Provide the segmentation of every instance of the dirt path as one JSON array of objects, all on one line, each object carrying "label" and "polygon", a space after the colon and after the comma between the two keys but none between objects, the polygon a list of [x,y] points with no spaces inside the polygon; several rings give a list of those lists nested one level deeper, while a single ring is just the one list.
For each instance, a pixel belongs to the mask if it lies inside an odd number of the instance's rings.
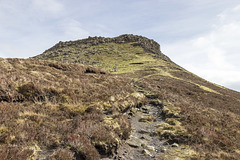
[{"label": "dirt path", "polygon": [[142,106],[141,108],[136,109],[135,113],[132,115],[133,112],[129,112],[129,118],[131,122],[132,128],[132,132],[129,139],[122,144],[115,155],[111,158],[105,159],[103,160],[151,160],[153,159],[163,152],[167,146],[168,145],[164,145],[155,134],[156,124],[159,124],[163,122],[160,115],[161,111],[159,106],[154,106],[149,104],[149,105]]}]

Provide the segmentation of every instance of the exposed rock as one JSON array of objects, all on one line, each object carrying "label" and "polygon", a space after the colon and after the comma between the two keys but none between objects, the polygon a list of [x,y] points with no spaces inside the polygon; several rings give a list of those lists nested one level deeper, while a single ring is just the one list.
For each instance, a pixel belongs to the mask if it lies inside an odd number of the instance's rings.
[{"label": "exposed rock", "polygon": [[126,142],[129,146],[137,148],[141,147],[144,143],[143,141],[138,138],[134,136],[130,136],[130,140],[129,138]]},{"label": "exposed rock", "polygon": [[[78,48],[84,49],[96,45],[103,43],[110,43],[112,42],[117,43],[136,42],[136,43],[132,44],[136,46],[140,46],[143,48],[148,52],[151,52],[157,55],[162,59],[166,61],[172,61],[167,56],[162,53],[160,49],[160,45],[155,41],[142,36],[135,35],[129,34],[125,34],[117,37],[112,38],[98,37],[89,37],[85,39],[74,41],[61,42],[61,41],[55,45],[51,48],[47,50],[42,54],[47,56],[47,54],[51,52],[49,51],[61,50],[61,48],[65,48],[67,46],[78,46]],[[95,54],[97,53],[91,52],[91,54]],[[37,57],[33,57],[33,58],[37,58],[40,56],[35,56]]]},{"label": "exposed rock", "polygon": [[148,156],[152,156],[151,152],[149,150],[145,149],[144,148],[143,153],[144,155]]},{"label": "exposed rock", "polygon": [[170,146],[174,147],[178,147],[180,146],[176,143],[174,143]]},{"label": "exposed rock", "polygon": [[116,99],[114,96],[111,96],[110,99],[110,101],[114,102]]},{"label": "exposed rock", "polygon": [[147,150],[152,153],[155,152],[155,147],[153,146],[146,146],[146,150]]},{"label": "exposed rock", "polygon": [[[158,136],[158,135],[151,134],[156,130],[155,123],[160,123],[162,120],[160,116],[160,111],[158,107],[153,105],[146,105],[148,106],[144,106],[140,107],[140,110],[137,110],[134,116],[130,117],[130,119],[132,126],[132,130],[131,135],[129,140],[128,140],[121,146],[120,147],[118,151],[118,155],[123,155],[125,159],[135,159],[133,160],[138,159],[151,160],[152,158],[157,156],[161,154],[161,150],[164,146],[163,143]],[[154,120],[155,118],[156,122],[151,121],[151,123],[146,122],[148,123],[139,122],[139,118],[140,119],[145,116],[151,116]],[[149,113],[145,115],[142,111],[143,107],[148,109]],[[127,153],[123,152],[125,151],[129,151]],[[155,114],[150,114],[153,113]]]},{"label": "exposed rock", "polygon": [[145,98],[144,94],[137,92],[135,92],[131,94],[132,96],[138,99],[142,99]]},{"label": "exposed rock", "polygon": [[149,130],[141,129],[139,132],[139,133],[144,134],[150,134],[152,132]]},{"label": "exposed rock", "polygon": [[166,148],[162,148],[161,151],[163,153],[167,151],[167,149]]}]

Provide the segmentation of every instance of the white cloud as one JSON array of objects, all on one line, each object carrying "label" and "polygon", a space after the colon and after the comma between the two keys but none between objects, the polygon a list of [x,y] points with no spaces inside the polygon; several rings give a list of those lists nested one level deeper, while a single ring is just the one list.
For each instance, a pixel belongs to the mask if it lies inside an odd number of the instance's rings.
[{"label": "white cloud", "polygon": [[63,11],[64,8],[63,3],[62,5],[59,1],[55,0],[33,0],[32,2],[34,7],[37,9],[47,12],[54,13],[54,14]]},{"label": "white cloud", "polygon": [[180,42],[181,43],[167,44],[164,48],[164,52],[172,58],[176,62],[187,69],[201,76],[206,79],[224,86],[230,87],[240,91],[239,85],[235,85],[238,83],[240,84],[240,62],[239,64],[240,56],[240,44],[239,46],[240,38],[240,4],[239,6],[226,10],[217,16],[218,20],[218,23],[212,24],[212,30],[209,32],[197,37]]},{"label": "white cloud", "polygon": [[[192,71],[190,72],[196,73],[202,77],[204,77],[208,80],[214,83],[216,83],[222,85],[226,87],[231,87],[229,88],[234,89],[240,91],[240,71],[238,70],[230,70],[215,68],[206,68],[198,69],[200,68],[192,65],[190,65],[186,64],[185,67]],[[234,87],[233,83],[234,85],[238,84],[238,85]]]}]

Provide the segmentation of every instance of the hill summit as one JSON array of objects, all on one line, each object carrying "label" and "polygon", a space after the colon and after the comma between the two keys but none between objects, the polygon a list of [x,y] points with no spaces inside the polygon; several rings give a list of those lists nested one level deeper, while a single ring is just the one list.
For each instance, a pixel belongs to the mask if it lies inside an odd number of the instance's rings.
[{"label": "hill summit", "polygon": [[[113,43],[117,44],[130,43],[134,46],[139,46],[143,48],[146,52],[150,52],[155,54],[162,58],[163,60],[170,61],[170,59],[165,55],[161,52],[159,44],[153,40],[149,39],[145,37],[131,34],[125,34],[120,36],[112,38],[98,37],[89,37],[85,39],[75,41],[61,42],[61,41],[49,49],[47,50],[42,54],[38,56],[37,56],[33,58],[50,58],[56,56],[56,55],[66,57],[63,55],[68,55],[72,53],[76,53],[76,51],[72,50],[73,48],[84,49],[90,48],[94,46],[97,46],[104,43]],[[94,52],[90,52],[89,54],[95,54]],[[68,60],[63,58],[63,60],[67,61]],[[64,48],[64,51],[60,50]]]},{"label": "hill summit", "polygon": [[171,160],[178,159],[225,159],[238,160],[240,156],[240,99],[240,93],[207,81],[186,70],[173,62],[161,52],[159,44],[145,37],[127,34],[113,38],[91,37],[81,40],[65,42],[60,42],[40,55],[27,59],[0,59],[0,112],[1,116],[0,123],[0,159],[58,159],[62,160],[83,159],[91,160],[130,159],[158,160],[163,159]]}]

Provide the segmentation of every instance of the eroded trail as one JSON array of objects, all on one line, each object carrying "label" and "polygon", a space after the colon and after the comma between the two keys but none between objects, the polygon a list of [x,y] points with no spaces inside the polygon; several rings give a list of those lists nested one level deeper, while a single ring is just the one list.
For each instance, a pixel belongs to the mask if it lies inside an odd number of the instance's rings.
[{"label": "eroded trail", "polygon": [[149,104],[144,106],[140,108],[134,108],[130,111],[127,113],[131,122],[132,127],[132,131],[130,136],[128,140],[123,143],[117,151],[116,155],[109,159],[126,160],[131,160],[142,159],[147,160],[154,159],[163,152],[164,152],[167,145],[164,145],[163,143],[155,133],[156,127],[154,127],[158,124],[162,123],[163,121],[161,117],[161,111],[160,106],[158,106]]}]

